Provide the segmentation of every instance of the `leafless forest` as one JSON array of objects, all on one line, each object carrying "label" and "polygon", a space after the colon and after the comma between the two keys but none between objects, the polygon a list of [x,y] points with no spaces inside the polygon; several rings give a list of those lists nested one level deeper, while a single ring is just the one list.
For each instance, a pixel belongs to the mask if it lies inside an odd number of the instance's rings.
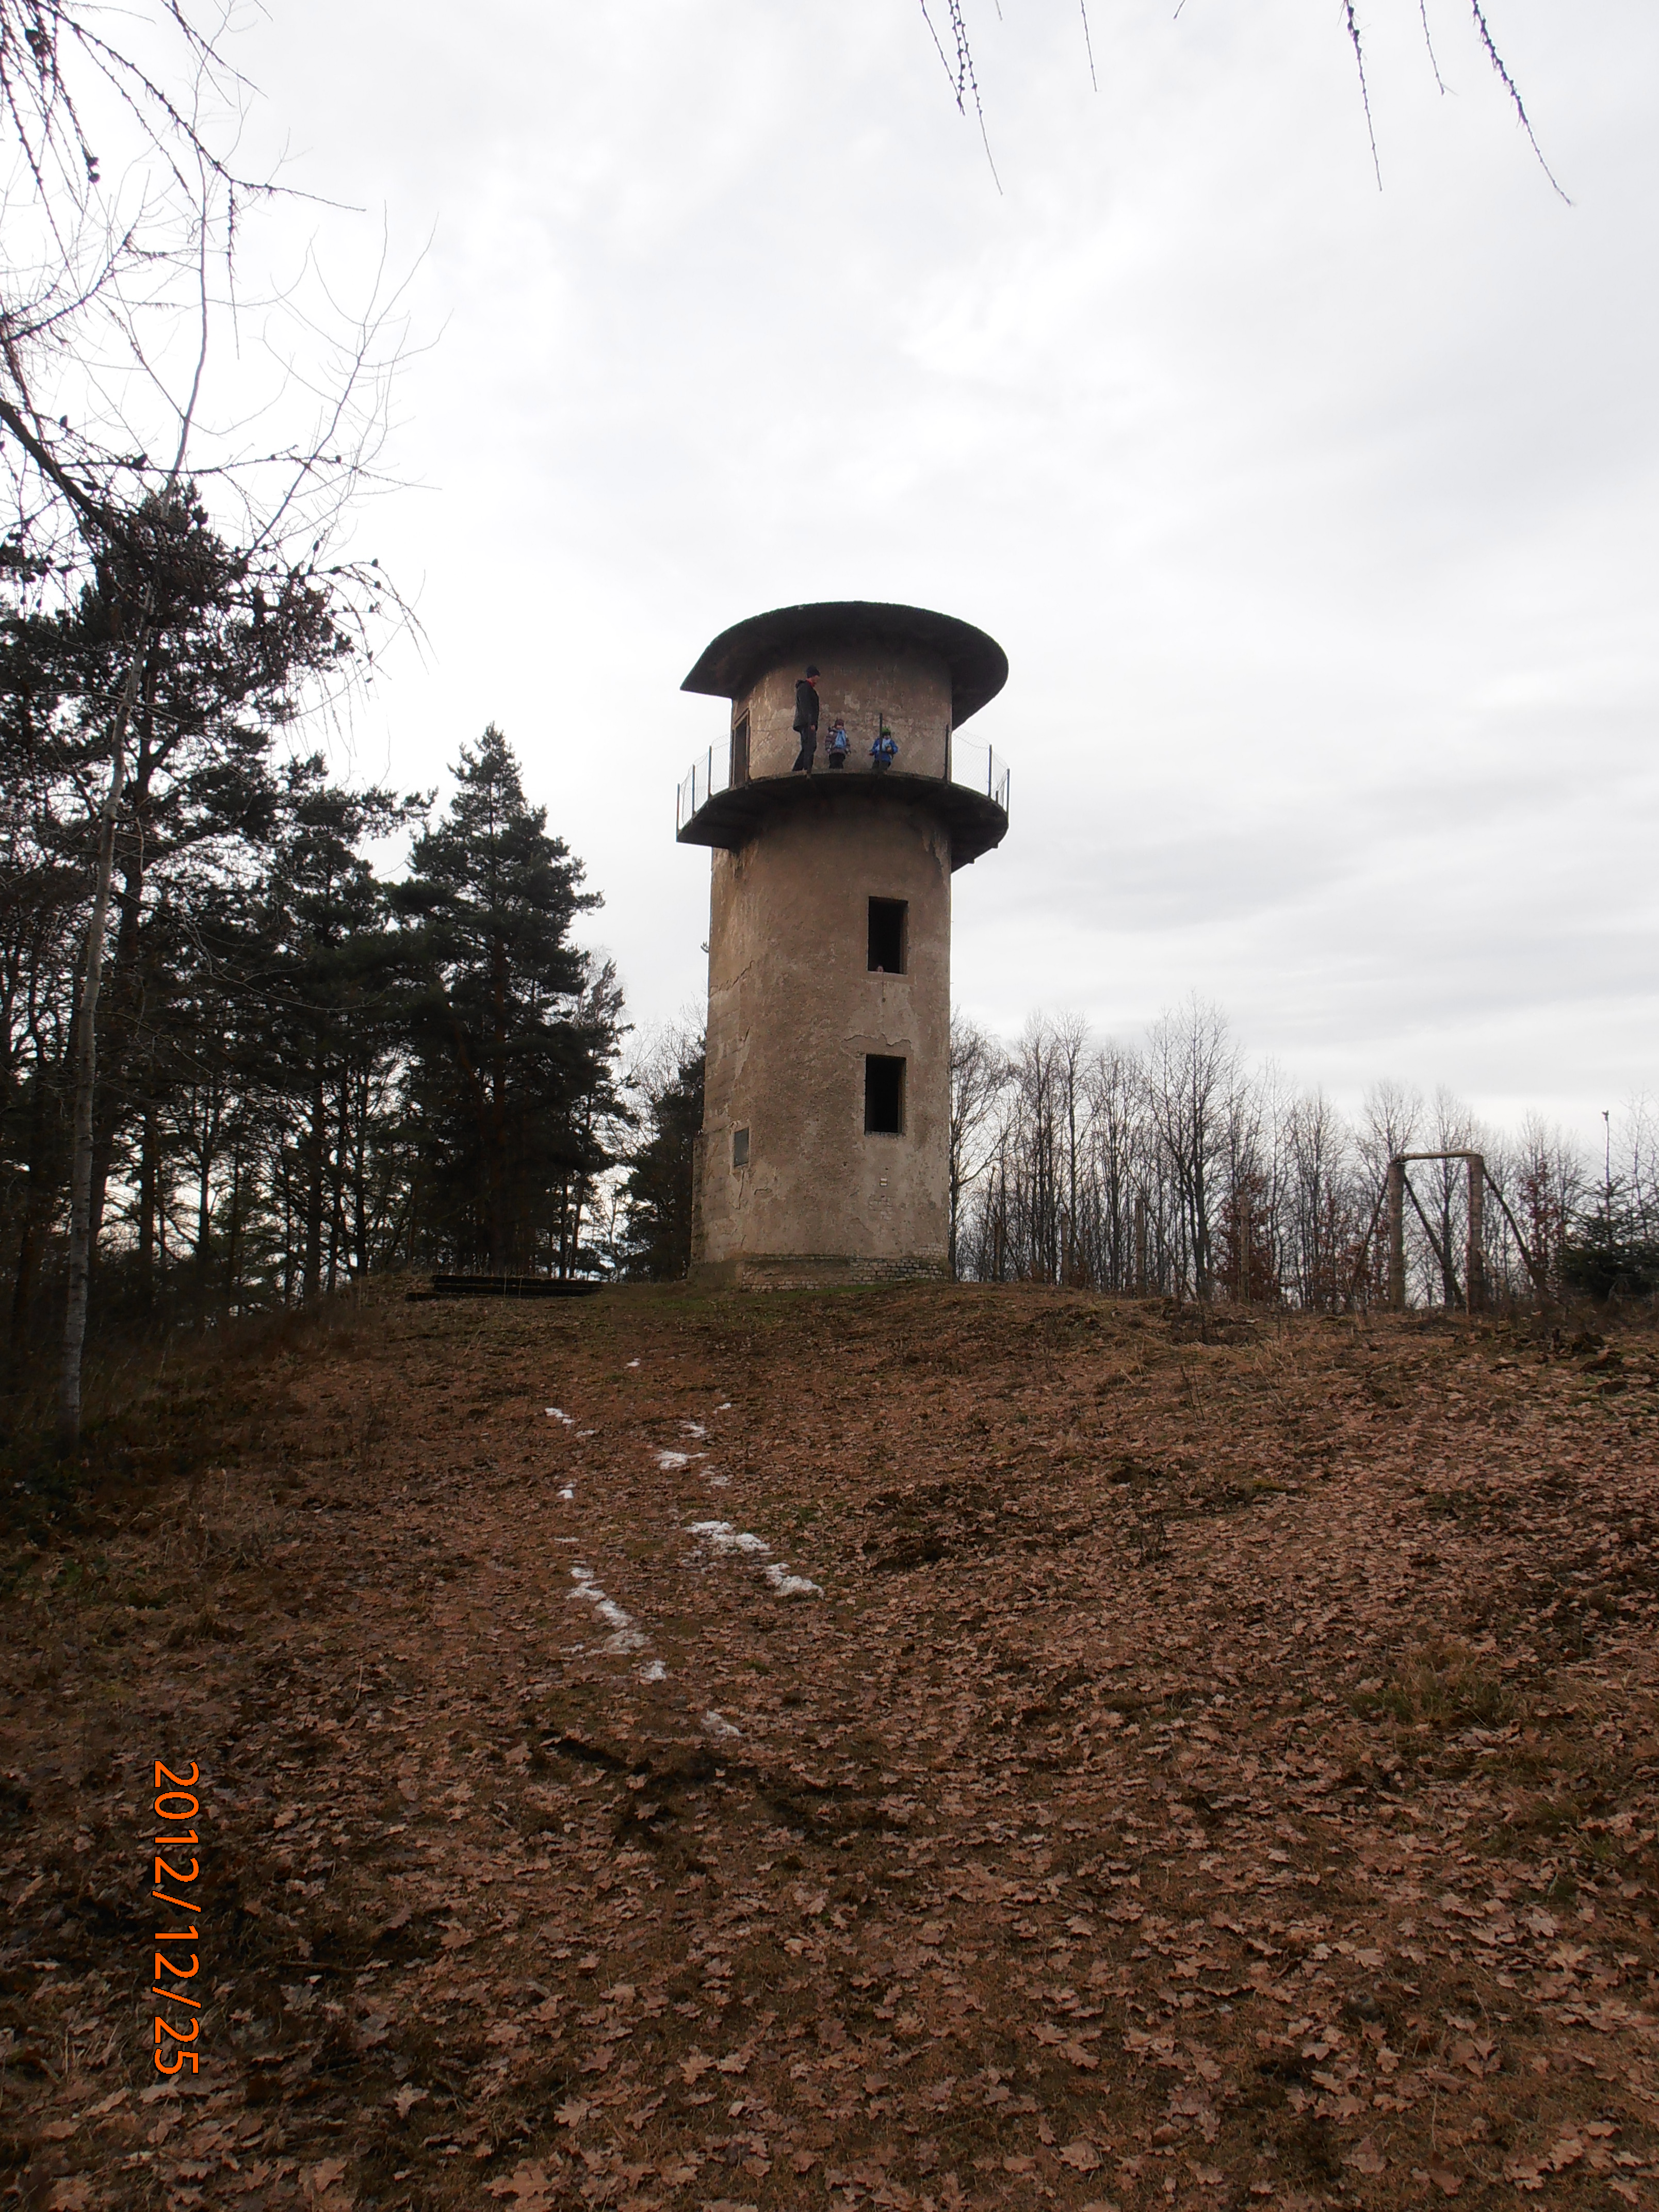
[{"label": "leafless forest", "polygon": [[[1380,1300],[1387,1285],[1378,1209],[1389,1158],[1401,1152],[1480,1151],[1515,1220],[1492,1206],[1484,1222],[1486,1285],[1510,1302],[1535,1296],[1526,1256],[1558,1291],[1571,1287],[1587,1248],[1640,1255],[1659,1232],[1658,1124],[1642,1100],[1611,1117],[1606,1156],[1591,1163],[1560,1131],[1530,1115],[1517,1131],[1493,1131],[1443,1088],[1431,1097],[1386,1080],[1373,1085],[1357,1118],[1343,1114],[1322,1091],[1299,1091],[1271,1066],[1249,1062],[1220,1011],[1194,1000],[1161,1018],[1138,1047],[1096,1038],[1079,1017],[1034,1018],[1012,1049],[961,1018],[953,1031],[952,1178],[957,1271],[968,1279],[1033,1281],[1332,1310]],[[1418,1305],[1463,1304],[1468,1182],[1462,1161],[1424,1162],[1410,1170],[1419,1206],[1407,1212],[1408,1296]]]}]

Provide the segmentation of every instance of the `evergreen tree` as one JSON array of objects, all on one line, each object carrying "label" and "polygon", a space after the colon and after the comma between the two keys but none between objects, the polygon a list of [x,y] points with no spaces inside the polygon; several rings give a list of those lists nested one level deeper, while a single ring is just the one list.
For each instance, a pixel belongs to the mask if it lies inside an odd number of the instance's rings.
[{"label": "evergreen tree", "polygon": [[1614,1297],[1648,1297],[1659,1291],[1659,1238],[1616,1176],[1604,1182],[1597,1206],[1580,1213],[1562,1252],[1561,1279],[1569,1286],[1603,1303]]},{"label": "evergreen tree", "polygon": [[629,1171],[625,1183],[626,1228],[623,1248],[623,1269],[632,1278],[659,1281],[684,1279],[691,1257],[694,1147],[702,1121],[705,1064],[704,1039],[676,1038],[657,1063],[634,1078],[644,1102],[645,1134],[629,1154]]},{"label": "evergreen tree", "polygon": [[285,1256],[299,1296],[313,1297],[339,1279],[367,1272],[388,1233],[392,1206],[376,1172],[392,1111],[388,1079],[400,1041],[398,971],[404,948],[392,923],[385,890],[359,848],[365,840],[385,837],[419,814],[422,803],[376,789],[356,793],[329,783],[319,755],[288,763],[283,774],[278,822],[260,900],[247,936],[248,1008],[261,1016],[246,1040],[249,1060],[263,1063],[267,1086],[281,1102],[283,1142],[276,1164],[293,1231],[293,1248]]},{"label": "evergreen tree", "polygon": [[[112,1176],[125,1285],[112,1286],[148,1305],[167,1234],[167,1171],[180,1100],[213,1131],[218,1119],[206,1066],[222,1048],[224,973],[217,943],[254,886],[281,810],[272,751],[307,682],[338,670],[354,647],[337,622],[327,581],[227,544],[188,485],[140,506],[125,536],[106,540],[73,598],[54,602],[49,570],[17,556],[0,565],[0,772],[12,797],[16,903],[2,932],[53,995],[51,1020],[21,1002],[8,1009],[8,1135],[31,1154],[31,1180],[15,1216],[15,1311],[24,1327],[39,1265],[39,1222],[56,1215],[70,1155],[49,1133],[68,1094],[79,1020],[77,975],[101,832],[91,805],[103,774],[111,698],[131,687],[124,776],[107,841],[114,915],[100,992],[97,1087],[92,1107],[90,1236],[95,1251]],[[192,1126],[186,1144],[200,1155],[202,1132]]]},{"label": "evergreen tree", "polygon": [[409,878],[391,894],[404,925],[405,1019],[410,1061],[405,1086],[420,1167],[422,1240],[435,1256],[494,1270],[528,1268],[546,1257],[563,1273],[580,1266],[581,1217],[593,1182],[611,1158],[605,1141],[618,1111],[612,1073],[622,1029],[621,996],[612,975],[570,941],[574,921],[602,902],[580,888],[584,871],[562,842],[546,834],[546,810],[527,803],[515,756],[493,724],[456,764],[457,788],[445,818],[416,841]]}]

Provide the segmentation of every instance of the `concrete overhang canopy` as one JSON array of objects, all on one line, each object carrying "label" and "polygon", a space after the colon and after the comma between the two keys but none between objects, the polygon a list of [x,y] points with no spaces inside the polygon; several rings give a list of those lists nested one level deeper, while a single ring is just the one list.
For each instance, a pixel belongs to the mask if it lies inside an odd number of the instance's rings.
[{"label": "concrete overhang canopy", "polygon": [[971,624],[933,611],[894,604],[856,601],[811,604],[782,608],[746,618],[720,635],[706,648],[681,686],[686,691],[733,699],[742,696],[759,677],[779,665],[838,647],[872,643],[918,647],[940,653],[950,668],[952,689],[952,727],[958,727],[1002,690],[1009,674],[1007,658],[995,641]]}]

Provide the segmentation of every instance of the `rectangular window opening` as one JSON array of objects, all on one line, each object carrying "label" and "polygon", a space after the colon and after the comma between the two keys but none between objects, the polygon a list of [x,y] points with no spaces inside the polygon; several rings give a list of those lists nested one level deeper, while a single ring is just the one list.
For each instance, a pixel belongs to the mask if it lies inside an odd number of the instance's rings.
[{"label": "rectangular window opening", "polygon": [[866,1133],[902,1134],[903,1128],[905,1060],[901,1057],[870,1054],[865,1058],[865,1129]]},{"label": "rectangular window opening", "polygon": [[750,1159],[750,1130],[747,1127],[733,1130],[732,1156],[733,1170],[746,1167]]},{"label": "rectangular window opening", "polygon": [[868,970],[902,975],[907,970],[907,901],[872,897],[868,901]]},{"label": "rectangular window opening", "polygon": [[732,731],[729,785],[734,788],[746,784],[750,778],[750,720],[745,714],[734,726]]}]

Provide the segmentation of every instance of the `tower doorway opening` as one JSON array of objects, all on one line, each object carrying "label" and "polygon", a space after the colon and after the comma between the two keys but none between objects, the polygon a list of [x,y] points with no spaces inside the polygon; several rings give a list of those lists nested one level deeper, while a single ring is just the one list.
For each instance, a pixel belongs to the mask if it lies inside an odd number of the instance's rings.
[{"label": "tower doorway opening", "polygon": [[870,1054],[865,1058],[865,1133],[900,1135],[903,1132],[905,1060],[900,1057]]}]

